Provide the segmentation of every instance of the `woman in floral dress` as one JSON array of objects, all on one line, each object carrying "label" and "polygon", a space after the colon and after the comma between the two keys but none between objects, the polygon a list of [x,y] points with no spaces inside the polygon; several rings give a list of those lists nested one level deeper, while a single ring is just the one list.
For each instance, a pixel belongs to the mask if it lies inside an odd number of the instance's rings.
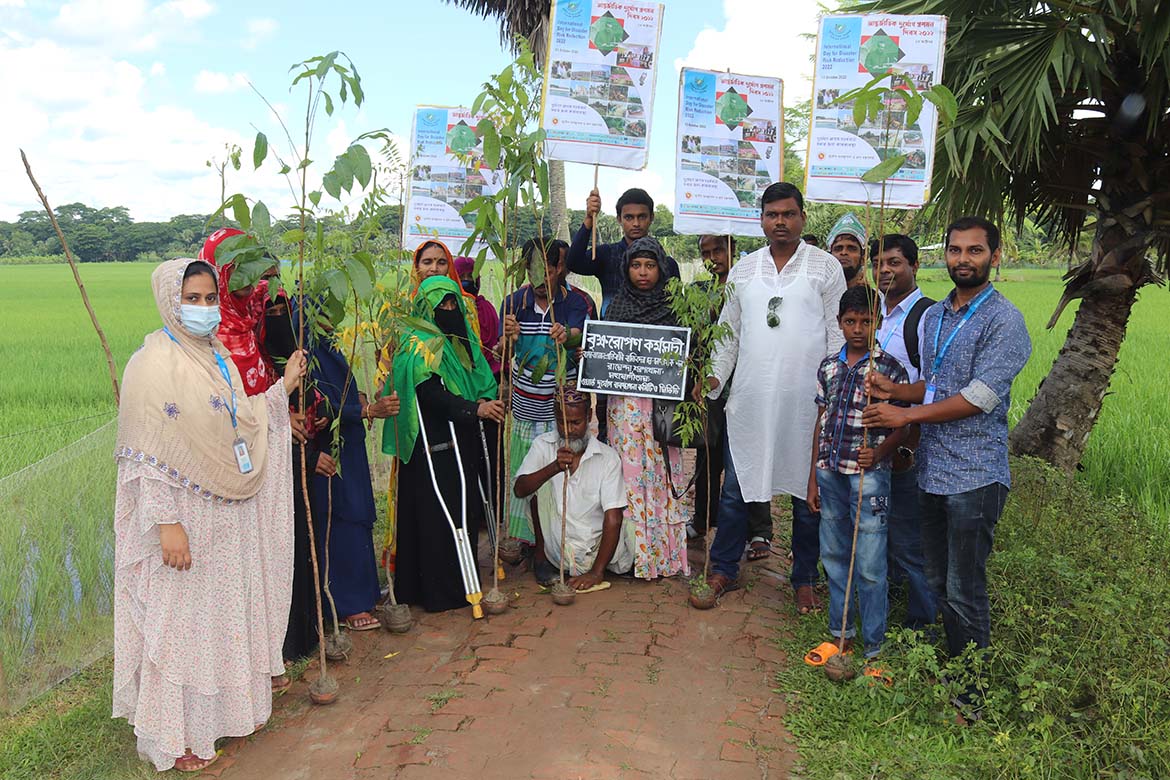
[{"label": "woman in floral dress", "polygon": [[197,772],[214,763],[216,738],[248,735],[264,724],[271,713],[273,679],[283,676],[282,646],[291,602],[293,535],[291,437],[287,396],[305,372],[304,354],[296,351],[287,362],[282,380],[263,393],[249,398],[239,371],[215,333],[220,321],[216,273],[206,262],[181,259],[160,264],[151,277],[163,328],[148,335],[125,369],[118,419],[115,537],[113,716],[125,718],[133,725],[140,755],[158,769]]},{"label": "woman in floral dress", "polygon": [[[653,438],[652,399],[615,394],[608,401],[608,442],[621,455],[628,500],[627,517],[634,521],[636,543],[634,575],[643,580],[689,573],[686,539],[686,527],[693,510],[685,495],[682,499],[675,498],[670,486],[680,489],[686,484],[682,468],[682,451],[669,447],[669,468],[663,447]],[[644,237],[629,244],[623,263],[623,284],[608,307],[605,318],[610,321],[669,326],[678,324],[670,308],[664,271],[665,253],[656,238]]]}]

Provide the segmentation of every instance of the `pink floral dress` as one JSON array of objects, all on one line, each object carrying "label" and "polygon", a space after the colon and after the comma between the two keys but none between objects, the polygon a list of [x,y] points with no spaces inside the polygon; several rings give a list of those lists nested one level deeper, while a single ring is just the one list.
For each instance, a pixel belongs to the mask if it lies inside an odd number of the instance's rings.
[{"label": "pink floral dress", "polygon": [[[283,674],[282,646],[289,614],[293,567],[293,514],[291,440],[287,399],[282,382],[266,391],[269,425],[267,470],[261,491],[251,499],[231,503],[207,494],[186,475],[176,474],[148,456],[119,454],[115,519],[115,660],[112,716],[125,718],[134,726],[139,754],[163,772],[189,749],[201,759],[213,756],[217,737],[248,735],[271,716],[271,677]],[[157,524],[180,522],[187,534],[193,565],[183,572],[163,565]]]},{"label": "pink floral dress", "polygon": [[[653,438],[652,403],[650,399],[627,396],[610,396],[608,403],[608,441],[621,457],[628,502],[626,518],[633,521],[636,542],[634,572],[636,577],[646,579],[689,573],[685,529],[693,511],[689,497],[675,499],[669,487],[662,447]],[[671,479],[676,489],[681,490],[687,482],[683,474],[681,449],[670,448]]]}]

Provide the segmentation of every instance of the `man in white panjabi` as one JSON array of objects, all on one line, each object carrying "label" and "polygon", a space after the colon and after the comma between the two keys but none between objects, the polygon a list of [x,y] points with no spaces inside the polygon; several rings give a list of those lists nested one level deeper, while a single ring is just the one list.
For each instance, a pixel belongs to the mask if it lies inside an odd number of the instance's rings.
[{"label": "man in white panjabi", "polygon": [[771,501],[773,495],[790,494],[793,508],[793,565],[791,579],[801,613],[814,609],[819,551],[819,518],[805,504],[810,463],[808,453],[817,414],[814,401],[817,368],[824,357],[840,350],[843,341],[836,319],[840,298],[847,286],[839,263],[833,256],[800,240],[806,220],[801,192],[789,183],[774,183],[762,195],[761,224],[769,245],[740,260],[729,273],[729,296],[719,319],[732,330],[714,349],[713,376],[708,379],[707,398],[717,398],[734,371],[734,378],[726,407],[727,427],[724,480],[719,507],[719,526],[711,551],[711,585],[717,597],[734,588],[748,533],[748,503]]},{"label": "man in white panjabi", "polygon": [[517,498],[536,497],[534,574],[542,584],[549,584],[558,577],[562,546],[561,518],[566,477],[568,482],[564,537],[565,569],[568,585],[582,591],[599,586],[604,580],[605,571],[621,574],[629,573],[634,563],[634,523],[623,518],[627,495],[619,453],[588,433],[591,405],[588,395],[566,387],[559,395],[557,413],[557,430],[538,436],[517,472],[514,491]]}]

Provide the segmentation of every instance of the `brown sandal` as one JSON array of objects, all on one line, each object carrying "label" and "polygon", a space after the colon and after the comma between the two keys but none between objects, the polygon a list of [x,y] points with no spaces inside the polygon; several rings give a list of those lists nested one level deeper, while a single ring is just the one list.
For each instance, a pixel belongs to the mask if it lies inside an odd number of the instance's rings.
[{"label": "brown sandal", "polygon": [[185,773],[193,773],[202,772],[216,762],[220,756],[217,751],[210,759],[201,759],[189,751],[187,753],[176,760],[173,766],[175,770]]},{"label": "brown sandal", "polygon": [[747,555],[748,562],[761,560],[770,556],[771,552],[770,544],[764,540],[757,540],[751,542]]},{"label": "brown sandal", "polygon": [[814,588],[809,585],[806,585],[797,587],[795,597],[796,607],[799,614],[804,615],[820,612],[822,608],[815,594]]}]

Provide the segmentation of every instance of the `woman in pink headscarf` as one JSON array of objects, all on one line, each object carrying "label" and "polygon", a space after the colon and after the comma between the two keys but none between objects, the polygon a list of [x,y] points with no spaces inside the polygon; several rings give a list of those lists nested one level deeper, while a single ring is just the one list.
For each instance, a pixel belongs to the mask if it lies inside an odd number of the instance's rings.
[{"label": "woman in pink headscarf", "polygon": [[495,308],[479,291],[480,278],[475,273],[475,262],[473,258],[461,256],[454,258],[454,266],[464,292],[475,296],[475,300],[483,352],[489,366],[498,381],[501,369],[501,362],[495,351],[500,337],[500,322]]}]

